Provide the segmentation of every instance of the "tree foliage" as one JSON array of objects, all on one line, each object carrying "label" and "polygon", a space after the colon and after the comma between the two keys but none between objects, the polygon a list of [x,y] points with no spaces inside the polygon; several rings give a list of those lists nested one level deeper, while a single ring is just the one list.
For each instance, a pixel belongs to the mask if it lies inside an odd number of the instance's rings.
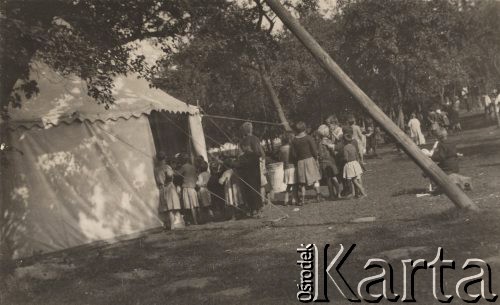
[{"label": "tree foliage", "polygon": [[[168,54],[175,41],[187,35],[194,22],[211,13],[210,9],[226,2],[217,0],[201,5],[195,2],[168,0],[134,0],[130,1],[108,0],[54,0],[48,1],[26,0],[2,0],[0,44],[1,64],[1,94],[3,108],[9,103],[19,102],[21,93],[29,96],[37,92],[36,82],[29,78],[30,63],[35,59],[45,62],[62,74],[74,73],[87,81],[89,94],[99,102],[106,104],[114,102],[111,93],[112,79],[115,75],[136,72],[146,75],[149,67],[145,63],[145,56],[136,52],[140,40],[151,39]],[[15,82],[22,80],[21,85],[14,88]]]},{"label": "tree foliage", "polygon": [[483,92],[487,92],[494,88],[500,89],[500,2],[493,0],[485,0],[481,1],[476,0],[472,1],[461,1],[456,4],[460,9],[459,13],[461,23],[463,24],[465,45],[462,54],[463,61],[468,77],[477,83]]},{"label": "tree foliage", "polygon": [[[34,58],[44,61],[62,74],[75,73],[87,81],[90,93],[99,103],[113,103],[111,92],[113,75],[136,71],[145,76],[152,76],[156,85],[193,104],[198,104],[209,113],[273,121],[277,121],[276,112],[262,83],[262,74],[269,76],[288,117],[294,120],[307,118],[318,123],[329,113],[361,112],[349,96],[324,72],[293,35],[285,29],[263,0],[234,1],[220,0],[209,1],[143,0],[122,1],[114,0],[54,0],[45,2],[32,0],[2,0],[0,51],[2,55],[1,76],[2,105],[19,100],[20,94],[31,95],[37,92],[36,83],[29,79],[29,62]],[[317,0],[289,0],[284,3],[349,75],[386,111],[401,119],[403,113],[424,109],[456,92],[456,88],[478,85],[484,93],[500,83],[500,2],[493,0],[450,0],[418,1],[339,0],[333,14],[327,17],[320,14]],[[145,65],[145,56],[135,55],[140,39],[150,39],[163,49],[165,56],[155,68]],[[223,133],[215,127],[213,131],[220,141],[235,133],[237,123],[222,123],[226,129]],[[270,132],[273,128],[261,128],[261,133]],[[14,83],[20,79],[20,86],[14,89]]]},{"label": "tree foliage", "polygon": [[[274,107],[269,103],[270,98],[262,83],[262,74],[270,74],[280,54],[279,37],[275,34],[277,18],[262,0],[255,0],[248,3],[232,2],[219,11],[208,17],[192,33],[192,38],[184,43],[176,54],[165,60],[163,73],[158,76],[155,82],[158,86],[192,103],[198,103],[208,113],[271,121],[278,121]],[[308,0],[306,1],[293,1],[284,3],[298,14],[305,14],[316,9],[316,1]],[[215,128],[213,132],[220,141],[228,141],[228,134],[236,136],[239,123],[224,122],[224,126],[228,127],[228,133],[224,134]],[[263,133],[272,132],[273,128],[258,126],[258,132]]]},{"label": "tree foliage", "polygon": [[[332,17],[321,16],[315,3],[306,3],[302,11],[294,10],[301,22],[340,65],[381,107],[402,125],[405,113],[424,110],[454,94],[458,88],[496,82],[498,61],[498,1],[452,1],[340,0]],[[269,75],[289,118],[293,120],[307,119],[318,124],[327,114],[336,113],[340,118],[348,112],[362,113],[351,97],[326,74],[295,37],[285,30],[274,28],[267,23],[275,17],[259,0],[250,5],[234,5],[205,24],[168,62],[162,78],[162,86],[168,90],[176,92],[189,101],[198,101],[207,112],[234,116],[263,117],[265,111],[268,118],[276,120],[275,112],[255,72],[261,64]],[[270,14],[259,14],[259,10],[268,12]]]}]

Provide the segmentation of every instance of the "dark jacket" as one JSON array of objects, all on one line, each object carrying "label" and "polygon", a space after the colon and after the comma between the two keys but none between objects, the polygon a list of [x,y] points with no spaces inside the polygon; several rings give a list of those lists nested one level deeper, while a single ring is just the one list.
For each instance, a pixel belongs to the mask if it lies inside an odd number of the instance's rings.
[{"label": "dark jacket", "polygon": [[455,144],[451,143],[446,140],[443,140],[438,143],[436,150],[432,156],[432,160],[434,160],[444,172],[448,174],[455,173],[459,173],[459,168],[457,152]]},{"label": "dark jacket", "polygon": [[296,161],[307,159],[312,157],[316,159],[318,155],[317,150],[317,146],[313,138],[309,134],[304,136],[295,138],[292,143],[291,148],[292,151],[291,154]]}]

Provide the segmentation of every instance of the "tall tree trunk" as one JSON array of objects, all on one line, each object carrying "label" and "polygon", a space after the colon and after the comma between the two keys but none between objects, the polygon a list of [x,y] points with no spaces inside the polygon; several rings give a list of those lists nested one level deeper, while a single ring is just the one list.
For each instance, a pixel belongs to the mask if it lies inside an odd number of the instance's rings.
[{"label": "tall tree trunk", "polygon": [[391,74],[392,80],[393,79],[396,90],[397,96],[394,106],[394,110],[396,118],[396,124],[400,129],[404,131],[405,127],[403,107],[404,93],[399,81],[394,71],[391,71],[390,76]]},{"label": "tall tree trunk", "polygon": [[401,130],[405,131],[405,119],[402,105],[400,104],[398,104],[397,115],[397,124]]},{"label": "tall tree trunk", "polygon": [[268,92],[278,114],[280,120],[284,127],[286,131],[292,131],[292,130],[287,120],[279,99],[278,95],[273,86],[270,78],[267,72],[262,66],[259,70],[260,75],[264,86]]},{"label": "tall tree trunk", "polygon": [[441,105],[445,104],[445,100],[444,96],[445,92],[445,87],[443,86],[441,86],[439,94],[440,96]]}]

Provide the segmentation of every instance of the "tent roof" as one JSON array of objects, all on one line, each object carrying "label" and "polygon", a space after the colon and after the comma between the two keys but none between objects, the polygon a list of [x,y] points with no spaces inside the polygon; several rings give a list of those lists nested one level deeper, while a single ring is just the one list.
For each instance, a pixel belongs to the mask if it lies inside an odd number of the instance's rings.
[{"label": "tent roof", "polygon": [[105,109],[104,105],[98,103],[88,95],[85,81],[75,76],[63,76],[53,70],[45,64],[37,63],[32,64],[31,78],[38,82],[40,92],[30,99],[22,99],[21,108],[9,108],[9,127],[14,128],[22,127],[29,128],[36,126],[43,128],[56,126],[62,122],[69,124],[76,120],[82,121],[87,120],[91,122],[123,119],[127,119],[149,113],[154,110],[176,113],[194,114],[198,113],[198,108],[183,102],[156,88],[151,88],[146,80],[140,79],[136,75],[120,76],[115,79],[115,86],[112,91],[116,101],[109,109]]}]

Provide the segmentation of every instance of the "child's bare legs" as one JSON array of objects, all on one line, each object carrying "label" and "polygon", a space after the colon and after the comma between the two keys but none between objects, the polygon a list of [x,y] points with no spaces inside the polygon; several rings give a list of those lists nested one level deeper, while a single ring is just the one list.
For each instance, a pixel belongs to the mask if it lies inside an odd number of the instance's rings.
[{"label": "child's bare legs", "polygon": [[334,189],[333,180],[332,178],[327,178],[327,184],[329,192],[329,198],[331,199],[335,198],[335,193]]},{"label": "child's bare legs", "polygon": [[350,187],[351,191],[350,197],[354,197],[356,194],[356,190],[354,182],[355,178],[351,179],[349,179],[350,183]]},{"label": "child's bare legs", "polygon": [[344,187],[343,189],[344,197],[345,199],[349,199],[353,197],[355,194],[355,189],[354,185],[352,181],[354,179],[347,178],[343,180],[345,182],[343,186]]},{"label": "child's bare legs", "polygon": [[314,183],[314,188],[316,192],[316,197],[318,202],[322,201],[321,193],[320,189],[320,185],[319,181],[318,181]]},{"label": "child's bare legs", "polygon": [[329,192],[329,198],[331,199],[335,199],[341,197],[340,194],[340,185],[336,177],[331,177],[333,178],[328,178],[327,181]]},{"label": "child's bare legs", "polygon": [[340,185],[337,179],[337,177],[334,177],[330,180],[332,180],[333,187],[335,195],[335,198],[339,198],[341,197],[340,192]]},{"label": "child's bare legs", "polygon": [[307,187],[303,184],[300,185],[301,193],[301,199],[299,205],[301,205],[305,203],[306,188]]},{"label": "child's bare legs", "polygon": [[194,207],[192,207],[191,210],[192,217],[193,219],[193,223],[194,225],[198,225],[198,208]]},{"label": "child's bare legs", "polygon": [[352,186],[350,180],[345,178],[343,179],[342,180],[343,190],[343,194],[345,197],[349,197],[350,195],[351,190]]},{"label": "child's bare legs", "polygon": [[[182,228],[185,226],[182,216],[179,210],[175,210],[173,211],[169,211],[169,216],[171,229]],[[178,218],[181,220],[181,223],[174,227],[175,219]]]},{"label": "child's bare legs", "polygon": [[[289,203],[290,192],[291,194],[293,190],[293,188],[292,190],[293,186],[289,184],[288,183],[285,191],[284,205],[288,205]],[[293,194],[292,196],[292,202],[293,200]]]},{"label": "child's bare legs", "polygon": [[[298,192],[298,186],[296,185],[291,184],[287,184],[287,189],[286,187],[284,203],[286,205],[290,204],[292,205],[296,205],[298,201],[299,203]],[[290,193],[291,195],[291,201],[290,198]]]},{"label": "child's bare legs", "polygon": [[203,209],[205,214],[206,214],[212,219],[214,218],[214,214],[211,208],[209,207],[204,207]]},{"label": "child's bare legs", "polygon": [[173,229],[173,227],[175,220],[175,213],[177,212],[173,211],[170,211],[168,212],[170,224],[171,229]]},{"label": "child's bare legs", "polygon": [[236,220],[236,208],[233,206],[232,206],[228,209],[230,209],[231,220]]},{"label": "child's bare legs", "polygon": [[361,195],[362,197],[366,196],[366,193],[363,187],[360,179],[359,178],[355,178],[351,180],[358,191]]},{"label": "child's bare legs", "polygon": [[299,185],[296,184],[292,185],[292,204],[297,204],[299,201],[299,193],[298,186]]},{"label": "child's bare legs", "polygon": [[266,188],[265,186],[261,186],[260,192],[262,201],[262,205],[266,205],[267,203],[267,195]]}]

